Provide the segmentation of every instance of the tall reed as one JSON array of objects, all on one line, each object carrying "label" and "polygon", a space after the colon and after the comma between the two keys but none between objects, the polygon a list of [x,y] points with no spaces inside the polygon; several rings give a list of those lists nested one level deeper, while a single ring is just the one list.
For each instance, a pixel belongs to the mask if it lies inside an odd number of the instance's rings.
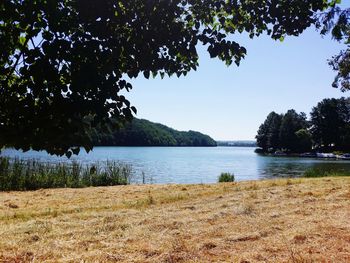
[{"label": "tall reed", "polygon": [[73,161],[72,163],[58,163],[54,164],[41,162],[36,160],[21,160],[17,158],[13,159],[5,157],[0,157],[0,191],[21,190],[34,190],[42,188],[53,188],[70,187],[74,188],[94,186],[103,186],[122,185],[129,184],[130,182],[132,171],[131,166],[123,163],[112,161],[87,165],[83,165]]}]

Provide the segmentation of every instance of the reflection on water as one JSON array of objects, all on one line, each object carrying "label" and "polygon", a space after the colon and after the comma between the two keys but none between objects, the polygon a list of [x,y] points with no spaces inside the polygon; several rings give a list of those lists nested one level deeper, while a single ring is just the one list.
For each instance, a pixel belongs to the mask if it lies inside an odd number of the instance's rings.
[{"label": "reflection on water", "polygon": [[6,150],[2,152],[2,155],[14,157],[16,156],[25,159],[30,159],[34,158],[46,162],[68,162],[77,161],[83,164],[101,162],[108,160],[114,160],[124,162],[132,165],[135,177],[141,182],[142,174],[144,174],[148,182],[159,183],[212,183],[217,181],[218,175],[222,172],[227,172],[234,173],[237,180],[252,180],[266,178],[289,177],[301,176],[308,168],[316,168],[326,170],[350,171],[350,161],[328,160],[305,158],[273,157],[262,156],[254,153],[254,148],[246,147],[96,147],[92,153],[87,154],[83,151],[79,156],[74,156],[69,160],[64,157],[56,157],[47,155],[45,152],[37,152],[31,151],[26,153],[22,153],[14,150]]},{"label": "reflection on water", "polygon": [[332,160],[307,158],[303,158],[273,157],[259,156],[262,158],[258,158],[259,162],[259,168],[261,176],[266,178],[281,177],[294,177],[302,175],[306,170],[311,169],[318,169],[324,171],[336,171],[341,172],[346,171],[350,171],[350,161]]}]

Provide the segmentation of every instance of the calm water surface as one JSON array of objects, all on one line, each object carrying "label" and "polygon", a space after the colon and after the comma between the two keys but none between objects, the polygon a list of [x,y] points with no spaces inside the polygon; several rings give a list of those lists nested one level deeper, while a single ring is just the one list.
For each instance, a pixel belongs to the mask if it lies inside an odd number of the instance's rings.
[{"label": "calm water surface", "polygon": [[261,156],[253,152],[255,148],[247,147],[95,147],[92,153],[87,154],[82,150],[79,156],[75,156],[68,160],[66,157],[54,157],[49,155],[44,152],[36,152],[32,151],[24,153],[9,149],[2,152],[2,156],[19,157],[25,159],[36,159],[46,162],[78,161],[84,164],[90,163],[103,162],[107,160],[111,160],[119,161],[130,164],[133,170],[135,180],[139,182],[143,172],[147,182],[154,183],[212,183],[217,181],[218,175],[222,172],[227,172],[234,173],[237,180],[253,180],[266,178],[289,177],[300,176],[307,168],[333,169],[350,171],[350,161],[328,160],[305,158],[273,157]]}]

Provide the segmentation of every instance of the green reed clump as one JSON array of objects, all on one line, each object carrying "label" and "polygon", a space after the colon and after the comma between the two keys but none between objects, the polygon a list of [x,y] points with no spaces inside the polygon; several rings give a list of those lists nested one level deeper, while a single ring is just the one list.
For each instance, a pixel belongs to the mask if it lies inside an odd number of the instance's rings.
[{"label": "green reed clump", "polygon": [[350,171],[336,170],[325,170],[317,168],[311,168],[305,171],[303,176],[308,178],[319,177],[326,177],[343,176],[350,176]]},{"label": "green reed clump", "polygon": [[131,175],[131,167],[128,165],[117,163],[118,162],[107,161],[105,166],[93,165],[83,171],[81,179],[84,183],[88,185],[108,186],[117,185],[125,185],[130,183]]},{"label": "green reed clump", "polygon": [[132,171],[130,165],[124,164],[118,162],[108,161],[104,163],[100,163],[84,166],[76,162],[68,163],[61,163],[53,164],[40,162],[36,160],[30,160],[26,161],[18,159],[12,159],[4,157],[0,157],[0,191],[21,190],[34,190],[42,188],[58,188],[65,187],[74,188],[94,186],[108,186],[129,184],[130,182]]},{"label": "green reed clump", "polygon": [[234,182],[235,180],[234,174],[232,173],[233,174],[229,173],[221,173],[219,177],[218,178],[218,182]]}]

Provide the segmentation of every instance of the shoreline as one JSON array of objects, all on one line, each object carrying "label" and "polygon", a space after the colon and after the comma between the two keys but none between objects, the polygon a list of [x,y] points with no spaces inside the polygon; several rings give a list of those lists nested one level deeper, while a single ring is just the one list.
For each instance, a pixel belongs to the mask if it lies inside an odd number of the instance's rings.
[{"label": "shoreline", "polygon": [[[274,157],[278,157],[297,158],[304,158],[308,159],[325,160],[335,160],[346,161],[350,161],[350,158],[344,158],[340,156],[336,155],[329,157],[325,156],[325,157],[311,155],[297,154],[299,153],[283,154],[265,153],[257,153],[257,152],[255,153],[261,156]],[[324,154],[328,154],[330,153],[326,153]]]}]

